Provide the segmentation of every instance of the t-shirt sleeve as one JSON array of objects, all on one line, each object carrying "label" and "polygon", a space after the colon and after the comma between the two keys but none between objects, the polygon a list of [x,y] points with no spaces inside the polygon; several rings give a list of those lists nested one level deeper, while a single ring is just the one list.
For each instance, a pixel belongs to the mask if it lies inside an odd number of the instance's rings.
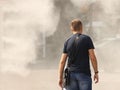
[{"label": "t-shirt sleeve", "polygon": [[95,49],[92,39],[89,37],[88,36],[87,42],[88,46],[87,44],[88,48],[88,50],[91,49]]},{"label": "t-shirt sleeve", "polygon": [[67,53],[67,40],[64,44],[63,51],[63,53]]}]

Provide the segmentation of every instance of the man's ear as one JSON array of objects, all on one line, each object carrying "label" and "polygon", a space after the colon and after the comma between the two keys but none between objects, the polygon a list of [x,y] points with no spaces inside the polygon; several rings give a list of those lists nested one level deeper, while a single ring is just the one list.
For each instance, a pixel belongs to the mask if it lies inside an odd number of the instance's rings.
[{"label": "man's ear", "polygon": [[71,31],[73,31],[73,27],[71,25],[70,27]]}]

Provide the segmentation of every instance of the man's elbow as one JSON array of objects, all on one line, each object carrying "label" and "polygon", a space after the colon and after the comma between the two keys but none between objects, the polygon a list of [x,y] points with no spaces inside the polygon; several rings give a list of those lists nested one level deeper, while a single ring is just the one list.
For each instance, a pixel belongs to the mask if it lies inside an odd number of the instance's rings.
[{"label": "man's elbow", "polygon": [[64,65],[65,63],[66,62],[62,61],[61,60],[60,65]]},{"label": "man's elbow", "polygon": [[90,56],[91,61],[96,61],[96,57],[97,56],[94,55]]}]

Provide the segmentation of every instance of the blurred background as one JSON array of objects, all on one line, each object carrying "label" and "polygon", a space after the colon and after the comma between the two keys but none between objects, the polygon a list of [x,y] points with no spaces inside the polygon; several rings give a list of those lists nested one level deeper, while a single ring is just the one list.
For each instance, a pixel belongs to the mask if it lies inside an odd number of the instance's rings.
[{"label": "blurred background", "polygon": [[72,19],[78,18],[83,22],[84,34],[90,35],[96,47],[96,53],[98,60],[100,75],[100,83],[95,86],[93,82],[93,90],[99,90],[103,89],[104,90],[108,89],[111,90],[115,90],[120,89],[119,85],[120,81],[119,77],[120,73],[120,60],[119,56],[120,52],[120,25],[119,27],[120,21],[120,7],[119,9],[120,1],[118,0],[0,0],[0,90],[42,90],[61,90],[58,86],[58,65],[60,57],[62,53],[63,45],[66,39],[72,35],[70,28],[70,23]]}]

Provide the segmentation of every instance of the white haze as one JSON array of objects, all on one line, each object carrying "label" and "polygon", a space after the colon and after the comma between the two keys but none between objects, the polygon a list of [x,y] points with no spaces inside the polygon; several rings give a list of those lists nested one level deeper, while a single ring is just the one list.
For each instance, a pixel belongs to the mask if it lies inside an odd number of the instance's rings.
[{"label": "white haze", "polygon": [[[55,12],[55,9],[53,0],[8,0],[4,1],[0,1],[0,16],[1,14],[0,23],[0,57],[0,71],[5,72],[16,73],[20,75],[27,75],[29,72],[28,68],[27,70],[27,65],[30,63],[34,63],[34,62],[36,58],[36,50],[35,41],[37,40],[38,36],[37,37],[38,33],[46,34],[45,35],[45,36],[49,36],[53,34],[55,32],[59,19],[59,11]],[[42,40],[38,42],[41,44],[44,42]]]},{"label": "white haze", "polygon": [[115,13],[116,8],[120,7],[118,6],[119,4],[119,0],[100,0],[103,6],[105,12],[110,14],[111,13]]},{"label": "white haze", "polygon": [[[58,6],[54,6],[54,1],[52,0],[0,0],[0,90],[60,90],[62,89],[58,88],[57,82],[58,84],[57,70],[32,70],[29,74],[30,70],[26,67],[30,63],[34,63],[36,58],[36,39],[38,42],[39,34],[40,32],[41,34],[39,35],[46,33],[46,36],[52,35],[55,31],[58,23],[59,21],[59,16],[60,14],[58,10],[54,9]],[[98,12],[99,16],[96,20],[100,20],[101,21],[97,23],[95,22],[94,21],[95,25],[101,24],[100,26],[104,25],[104,27],[97,29],[94,26],[93,28],[96,35],[97,41],[93,41],[95,42],[96,51],[99,64],[99,73],[100,79],[99,84],[94,84],[94,81],[93,84],[93,90],[119,90],[120,78],[119,80],[120,72],[119,57],[120,51],[120,28],[119,26],[120,22],[118,21],[119,17],[119,9],[120,1],[118,0],[70,0],[74,6],[74,8],[78,10],[76,11],[75,9],[72,13],[74,16],[73,12],[78,15],[78,12],[83,12],[83,13],[89,10],[89,6],[97,2],[101,4],[102,11]],[[61,10],[61,15],[65,13],[67,14],[63,15],[69,17],[67,12],[68,8],[65,12]],[[44,42],[40,38],[39,40],[40,44]],[[27,77],[22,77],[20,76],[25,76],[23,75],[27,75]],[[62,3],[65,0],[61,0]],[[67,4],[66,2],[66,7],[64,8],[67,8]],[[59,4],[58,7],[60,7]],[[84,16],[79,16],[82,17]]]},{"label": "white haze", "polygon": [[75,6],[76,8],[77,6],[76,10],[77,8],[79,12],[84,12],[88,10],[89,5],[96,1],[97,0],[71,0],[71,1]]}]

